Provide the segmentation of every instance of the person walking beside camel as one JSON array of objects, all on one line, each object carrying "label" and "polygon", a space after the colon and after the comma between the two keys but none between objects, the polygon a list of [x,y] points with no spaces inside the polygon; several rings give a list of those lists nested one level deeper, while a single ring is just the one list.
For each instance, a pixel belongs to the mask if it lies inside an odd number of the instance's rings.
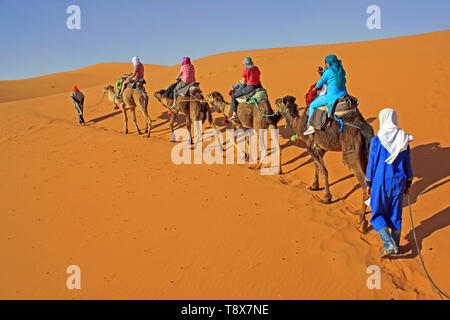
[{"label": "person walking beside camel", "polygon": [[409,143],[414,138],[398,127],[398,118],[395,111],[387,108],[382,110],[379,114],[380,128],[376,136],[371,141],[369,160],[366,172],[366,183],[372,210],[372,214],[371,223],[373,227],[379,234],[384,243],[384,247],[380,255],[382,258],[394,254],[398,254],[402,222],[403,195],[408,195],[411,187],[413,176],[410,158],[410,150]]},{"label": "person walking beside camel", "polygon": [[83,126],[85,126],[85,122],[83,117],[84,101],[84,96],[82,92],[76,87],[78,86],[73,86],[71,96],[72,99],[75,107],[75,110],[77,114],[79,119],[79,123]]}]

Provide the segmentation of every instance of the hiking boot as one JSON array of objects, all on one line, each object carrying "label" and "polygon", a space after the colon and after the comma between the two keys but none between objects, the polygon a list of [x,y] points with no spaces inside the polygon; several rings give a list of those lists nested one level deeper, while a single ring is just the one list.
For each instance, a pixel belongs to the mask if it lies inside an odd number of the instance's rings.
[{"label": "hiking boot", "polygon": [[384,247],[380,255],[380,258],[384,258],[394,254],[394,255],[397,254],[398,250],[399,249],[397,249],[392,246],[387,249],[385,248]]},{"label": "hiking boot", "polygon": [[309,126],[307,130],[305,131],[303,135],[306,135],[304,136],[309,135],[315,133],[315,131],[314,127],[310,126]]},{"label": "hiking boot", "polygon": [[232,115],[230,119],[228,120],[233,121],[238,120],[238,119],[237,115]]}]

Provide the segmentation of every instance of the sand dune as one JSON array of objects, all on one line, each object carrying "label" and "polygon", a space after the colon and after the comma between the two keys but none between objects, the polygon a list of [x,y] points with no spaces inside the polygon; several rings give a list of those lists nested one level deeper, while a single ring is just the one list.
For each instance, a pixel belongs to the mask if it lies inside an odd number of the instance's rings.
[{"label": "sand dune", "polygon": [[[394,261],[378,259],[381,243],[375,231],[363,236],[357,230],[357,217],[351,214],[359,204],[361,192],[350,172],[342,163],[342,154],[330,153],[325,157],[334,199],[342,199],[327,207],[314,198],[324,194],[306,191],[313,178],[313,166],[301,144],[288,143],[290,133],[281,125],[284,176],[263,176],[244,165],[174,165],[169,157],[173,146],[169,141],[166,110],[154,99],[150,99],[150,115],[155,125],[150,139],[138,136],[130,122],[131,133],[124,136],[122,115],[107,102],[86,110],[87,127],[79,128],[68,93],[75,83],[86,93],[88,105],[101,99],[103,86],[114,82],[121,74],[131,71],[131,64],[102,64],[71,72],[24,80],[0,82],[0,180],[0,209],[3,219],[0,229],[0,250],[2,254],[0,298],[87,299],[96,298],[179,299],[392,299],[441,299],[426,278],[414,249],[408,210],[404,211],[402,242],[407,252]],[[327,54],[335,53],[343,60],[347,73],[349,91],[360,99],[362,114],[378,129],[377,113],[386,106],[397,110],[401,126],[413,135],[412,158],[415,177],[412,189],[412,209],[423,256],[434,280],[445,290],[450,291],[450,278],[447,273],[450,263],[449,163],[450,156],[448,126],[450,30],[429,34],[367,42],[260,50],[219,54],[195,61],[198,79],[205,94],[216,89],[224,94],[240,77],[242,57],[251,55],[262,71],[262,83],[268,90],[271,101],[288,94],[296,96],[301,106],[306,89],[318,79],[316,70]],[[174,79],[179,67],[146,66],[148,92],[167,87]],[[82,291],[66,290],[66,267],[72,264],[80,265],[82,272]],[[381,290],[369,290],[366,285],[369,265],[378,265],[382,271]],[[217,125],[223,128],[220,116],[214,113]],[[144,127],[144,120],[138,115],[139,126]]]},{"label": "sand dune", "polygon": [[[69,91],[72,86],[76,85],[82,88],[90,87],[109,82],[112,79],[117,79],[124,74],[131,72],[128,63],[103,63],[72,71],[42,76],[23,80],[5,81],[0,81],[0,103],[4,102],[28,99],[52,95]],[[153,71],[165,69],[166,66],[146,65],[147,71],[151,72]]]}]

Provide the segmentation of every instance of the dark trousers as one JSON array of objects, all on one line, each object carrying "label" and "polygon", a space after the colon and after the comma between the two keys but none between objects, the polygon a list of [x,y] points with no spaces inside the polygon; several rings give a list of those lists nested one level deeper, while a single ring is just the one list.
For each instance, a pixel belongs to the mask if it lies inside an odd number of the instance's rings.
[{"label": "dark trousers", "polygon": [[84,99],[81,103],[73,99],[74,101],[75,110],[78,117],[79,118],[79,122],[80,124],[84,124],[85,122],[83,116],[83,111],[84,107],[83,105]]},{"label": "dark trousers", "polygon": [[179,94],[178,93],[179,89],[180,90],[187,86],[188,84],[187,85],[184,81],[180,80],[181,81],[177,82],[175,88],[173,90],[173,98],[175,101]]},{"label": "dark trousers", "polygon": [[231,95],[231,106],[230,108],[231,112],[236,112],[238,103],[236,99],[242,96],[246,95],[250,93],[258,88],[262,88],[261,84],[257,85],[244,85]]}]

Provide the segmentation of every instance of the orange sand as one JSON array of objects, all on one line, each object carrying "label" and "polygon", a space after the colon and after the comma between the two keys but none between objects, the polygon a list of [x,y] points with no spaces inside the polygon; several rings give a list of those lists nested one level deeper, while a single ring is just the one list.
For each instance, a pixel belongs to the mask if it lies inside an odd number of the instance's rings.
[{"label": "orange sand", "polygon": [[[75,84],[86,94],[86,105],[98,103],[103,85],[114,83],[121,74],[131,71],[131,64],[101,64],[75,71],[25,80],[0,82],[0,214],[0,251],[3,255],[0,270],[0,298],[63,299],[125,298],[154,299],[441,299],[427,280],[414,251],[408,210],[404,211],[403,243],[410,252],[395,260],[378,259],[381,243],[375,231],[363,236],[357,230],[357,217],[351,214],[359,205],[361,192],[350,172],[342,163],[340,153],[330,153],[325,157],[334,198],[343,200],[328,206],[320,204],[306,188],[313,179],[313,165],[300,145],[287,144],[283,151],[284,176],[263,176],[244,165],[175,165],[171,162],[166,110],[155,99],[150,99],[149,110],[155,126],[150,139],[138,136],[130,119],[130,135],[123,135],[123,117],[107,101],[85,112],[88,127],[79,127],[69,95],[70,87]],[[450,31],[429,34],[368,42],[261,50],[219,54],[195,61],[198,79],[205,94],[216,89],[224,94],[240,77],[242,58],[250,55],[263,71],[262,81],[274,103],[275,98],[289,94],[296,96],[301,106],[305,90],[318,79],[315,71],[328,53],[336,53],[343,61],[347,71],[349,91],[360,99],[362,112],[378,130],[377,114],[382,107],[397,109],[401,126],[415,136],[412,153],[415,177],[412,192],[412,208],[424,258],[433,278],[444,289],[450,292],[450,258],[449,159],[450,155],[448,125]],[[148,92],[167,87],[175,77],[179,67],[146,66]],[[82,274],[82,291],[71,291],[66,288],[66,267],[73,264],[80,265]],[[377,264],[382,270],[381,290],[368,290],[366,267]],[[291,136],[281,127],[282,144]],[[144,128],[144,119],[138,114],[139,125]]]}]

